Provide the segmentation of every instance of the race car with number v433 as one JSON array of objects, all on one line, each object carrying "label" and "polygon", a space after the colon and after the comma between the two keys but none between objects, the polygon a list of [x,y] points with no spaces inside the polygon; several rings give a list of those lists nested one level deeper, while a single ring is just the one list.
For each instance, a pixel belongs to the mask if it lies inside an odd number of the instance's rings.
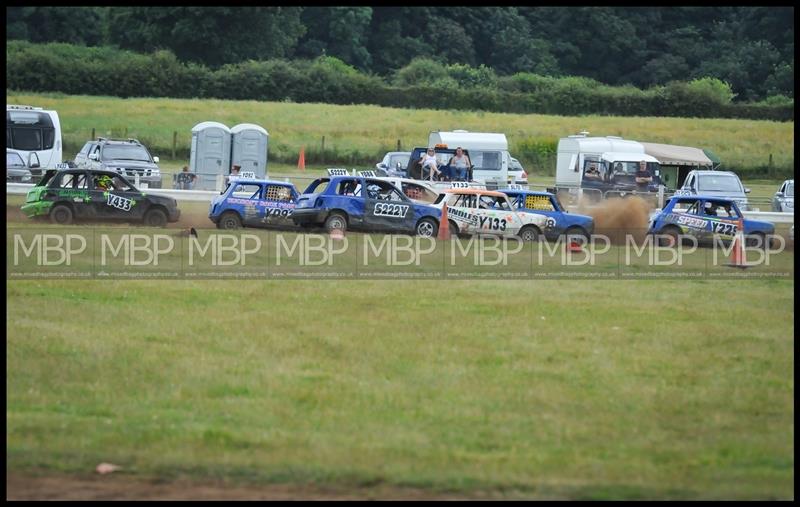
[{"label": "race car with number v433", "polygon": [[651,218],[648,234],[661,235],[660,242],[667,246],[675,246],[677,242],[689,237],[695,238],[698,244],[711,244],[717,237],[724,243],[732,241],[738,230],[740,219],[744,228],[745,245],[768,247],[775,229],[772,223],[744,218],[735,200],[703,195],[693,195],[691,196],[674,196],[669,199],[661,211],[654,213]]},{"label": "race car with number v433", "polygon": [[241,227],[278,228],[295,228],[292,216],[297,203],[298,193],[293,184],[285,182],[245,178],[236,178],[230,182],[225,190],[218,196],[213,199],[209,209],[209,219],[221,229],[237,229]]},{"label": "race car with number v433", "polygon": [[84,169],[68,169],[64,170],[48,170],[40,181],[27,193],[26,201],[21,210],[28,218],[47,218],[53,223],[61,225],[71,224],[77,220],[98,221],[140,222],[147,226],[162,227],[168,223],[178,221],[180,214],[176,200],[170,197],[155,195],[139,191],[122,175],[112,171]]},{"label": "race car with number v433", "polygon": [[348,229],[359,229],[366,232],[384,232],[411,233],[426,237],[436,237],[442,211],[430,205],[419,204],[411,200],[392,184],[386,181],[375,178],[355,176],[333,176],[318,179],[312,182],[298,200],[292,219],[298,225],[305,228],[324,226],[327,231],[338,229],[343,232]]}]

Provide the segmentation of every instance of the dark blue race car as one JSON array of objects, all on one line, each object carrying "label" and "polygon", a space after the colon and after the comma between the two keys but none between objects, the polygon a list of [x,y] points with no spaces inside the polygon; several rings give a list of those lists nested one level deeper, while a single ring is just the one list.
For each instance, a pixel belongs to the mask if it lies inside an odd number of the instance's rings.
[{"label": "dark blue race car", "polygon": [[548,216],[547,228],[545,230],[545,237],[550,240],[557,239],[560,235],[581,236],[588,239],[594,231],[594,219],[590,216],[570,213],[565,211],[554,194],[548,192],[513,189],[504,189],[499,190],[507,195],[515,210]]},{"label": "dark blue race car", "polygon": [[668,200],[663,209],[652,217],[648,234],[664,235],[660,242],[669,245],[673,245],[682,240],[682,235],[694,237],[699,244],[709,244],[717,237],[724,242],[730,242],[738,230],[740,219],[744,228],[745,243],[751,245],[768,245],[767,240],[774,232],[774,225],[769,222],[745,219],[735,201],[711,196],[695,195],[693,196],[674,196]]},{"label": "dark blue race car", "polygon": [[269,228],[294,228],[294,223],[291,218],[297,202],[298,194],[295,187],[291,183],[267,180],[239,178],[231,181],[223,193],[212,201],[209,211],[209,219],[221,229],[236,229],[243,226]]},{"label": "dark blue race car", "polygon": [[298,199],[298,203],[292,216],[293,222],[302,227],[324,226],[329,232],[333,230],[360,229],[365,231],[414,233],[426,237],[433,237],[437,235],[441,211],[435,207],[414,203],[391,183],[377,179],[351,176],[335,176],[314,180]]}]

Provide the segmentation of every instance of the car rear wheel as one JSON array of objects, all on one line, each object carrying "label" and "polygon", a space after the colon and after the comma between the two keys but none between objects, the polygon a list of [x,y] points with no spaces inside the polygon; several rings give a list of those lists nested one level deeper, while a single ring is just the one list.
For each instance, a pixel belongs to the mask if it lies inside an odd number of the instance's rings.
[{"label": "car rear wheel", "polygon": [[329,233],[335,229],[339,229],[343,232],[345,232],[347,228],[347,222],[346,218],[343,214],[336,212],[330,214],[327,218],[325,222],[325,229]]},{"label": "car rear wheel", "polygon": [[162,210],[158,208],[152,208],[147,211],[144,216],[143,222],[146,226],[153,227],[164,227],[167,222],[167,218],[166,213]]},{"label": "car rear wheel", "polygon": [[418,223],[416,227],[416,235],[423,237],[436,237],[438,230],[438,225],[434,219],[430,218],[422,218]]},{"label": "car rear wheel", "polygon": [[50,211],[50,219],[52,223],[60,225],[67,225],[72,224],[74,218],[72,210],[68,205],[58,204]]},{"label": "car rear wheel", "polygon": [[762,233],[754,233],[745,237],[745,244],[749,247],[756,247],[765,250],[769,248],[767,237]]},{"label": "car rear wheel", "polygon": [[218,224],[218,229],[232,230],[239,229],[242,225],[241,220],[238,214],[234,212],[228,212],[224,213],[220,218]]},{"label": "car rear wheel", "polygon": [[525,242],[534,242],[538,241],[539,237],[539,231],[534,226],[526,225],[520,230],[518,235],[521,240]]}]

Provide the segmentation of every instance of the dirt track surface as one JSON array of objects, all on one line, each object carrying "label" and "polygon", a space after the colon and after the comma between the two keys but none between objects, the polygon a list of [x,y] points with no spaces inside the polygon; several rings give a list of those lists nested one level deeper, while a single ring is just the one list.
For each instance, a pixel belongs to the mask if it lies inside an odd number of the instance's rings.
[{"label": "dirt track surface", "polygon": [[61,475],[38,476],[14,473],[7,473],[7,500],[158,500],[299,500],[303,499],[318,500],[372,499],[413,500],[432,499],[441,500],[475,498],[491,498],[492,495],[473,494],[469,496],[438,493],[416,489],[379,486],[370,488],[328,489],[315,486],[268,485],[260,486],[225,484],[221,482],[206,481],[198,483],[187,480],[168,482],[138,478],[123,474],[79,476]]}]

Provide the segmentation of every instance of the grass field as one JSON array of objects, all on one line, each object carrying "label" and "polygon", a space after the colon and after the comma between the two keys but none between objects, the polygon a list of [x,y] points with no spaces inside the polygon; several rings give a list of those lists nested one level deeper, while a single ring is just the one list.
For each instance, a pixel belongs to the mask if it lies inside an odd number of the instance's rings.
[{"label": "grass field", "polygon": [[[634,139],[707,148],[719,155],[727,167],[745,171],[749,168],[766,167],[772,154],[774,167],[783,173],[792,173],[794,166],[794,123],[740,120],[588,116],[576,117],[449,111],[399,109],[365,105],[349,106],[246,101],[159,99],[126,99],[107,97],[20,93],[7,90],[7,103],[31,104],[59,110],[66,147],[65,157],[74,155],[96,128],[96,135],[135,136],[150,146],[157,155],[166,158],[171,152],[173,132],[178,132],[177,145],[187,159],[192,126],[202,121],[213,120],[232,126],[241,122],[258,123],[270,132],[270,158],[287,162],[295,161],[302,145],[310,156],[319,151],[323,135],[329,161],[372,160],[378,162],[386,151],[395,150],[398,138],[404,149],[426,144],[430,130],[464,129],[474,131],[505,132],[509,139],[511,151],[515,154],[515,144],[527,140],[554,142],[559,138],[585,129],[596,135],[616,135]],[[554,174],[555,167],[531,167],[532,161],[522,159],[535,173]]]},{"label": "grass field", "polygon": [[[131,282],[12,281],[7,283],[7,468],[18,471],[86,473],[102,460],[120,465],[134,477],[224,479],[235,482],[328,485],[351,488],[385,485],[464,494],[480,491],[513,497],[605,498],[794,498],[793,282],[775,281],[449,282],[444,293],[440,282]],[[712,308],[696,301],[716,301]]]},{"label": "grass field", "polygon": [[[90,490],[96,464],[107,461],[124,467],[111,477],[130,486],[110,498],[132,497],[154,488],[184,483],[173,498],[213,483],[244,498],[256,497],[258,487],[291,488],[287,498],[302,498],[321,488],[358,497],[419,497],[614,499],[794,499],[794,251],[783,252],[771,269],[791,271],[791,277],[767,279],[635,280],[82,280],[7,280],[7,487],[28,484],[30,498],[63,498],[63,485]],[[531,138],[556,138],[578,130],[711,148],[728,163],[763,166],[772,152],[776,166],[793,168],[793,124],[728,120],[587,117],[575,118],[389,109],[376,107],[193,100],[125,99],[7,92],[7,102],[57,108],[69,144],[78,147],[91,133],[136,136],[161,150],[170,148],[173,129],[186,149],[191,126],[202,120],[260,123],[271,132],[271,149],[288,161],[301,145],[315,146],[325,134],[326,146],[343,154],[382,153],[401,139],[404,147],[426,142],[428,130],[461,128],[507,132],[512,143]],[[271,173],[289,175],[300,188],[326,164],[311,164],[302,174],[292,164],[270,163]],[[208,223],[206,203],[182,203],[182,226]],[[8,196],[7,228],[31,225],[18,212],[23,196]],[[780,181],[744,180],[756,199],[771,197]],[[25,477],[62,482],[45,490]],[[534,184],[552,184],[552,176],[532,174]],[[166,160],[161,167],[174,171],[186,161]]]}]

